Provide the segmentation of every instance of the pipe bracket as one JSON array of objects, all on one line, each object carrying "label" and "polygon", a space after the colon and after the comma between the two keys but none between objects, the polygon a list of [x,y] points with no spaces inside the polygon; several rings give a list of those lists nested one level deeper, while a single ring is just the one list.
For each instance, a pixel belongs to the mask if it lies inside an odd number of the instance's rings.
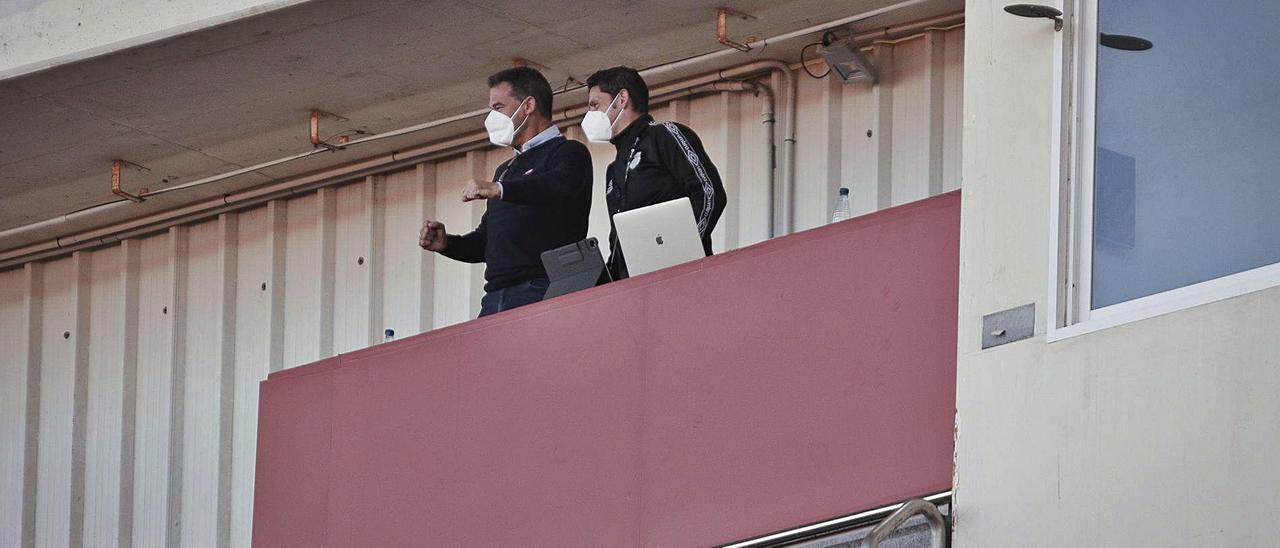
[{"label": "pipe bracket", "polygon": [[340,142],[340,144],[331,144],[321,139],[319,133],[320,118],[326,118],[341,122],[350,121],[346,118],[332,113],[317,109],[310,110],[310,141],[313,146],[317,148],[325,148],[335,152],[344,149],[345,142]]},{"label": "pipe bracket", "polygon": [[112,161],[111,174],[111,191],[114,195],[122,197],[136,203],[140,203],[146,200],[141,196],[147,192],[145,188],[138,194],[134,194],[124,191],[122,187],[122,173],[124,165],[129,165],[141,171],[151,171],[147,168],[137,164],[120,159],[117,159]]},{"label": "pipe bracket", "polygon": [[727,18],[731,16],[739,18],[743,20],[752,20],[757,19],[755,16],[729,8],[722,7],[717,9],[717,30],[716,35],[717,41],[721,44],[743,52],[748,52],[753,49],[750,45],[737,42],[728,38],[727,33]]}]

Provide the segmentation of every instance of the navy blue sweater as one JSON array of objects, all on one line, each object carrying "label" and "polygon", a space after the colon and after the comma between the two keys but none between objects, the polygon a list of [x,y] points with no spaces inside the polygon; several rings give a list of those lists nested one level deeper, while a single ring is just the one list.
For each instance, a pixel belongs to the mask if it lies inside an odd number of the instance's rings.
[{"label": "navy blue sweater", "polygon": [[498,167],[493,178],[503,185],[503,199],[490,199],[480,223],[474,231],[464,235],[449,235],[446,248],[440,253],[455,260],[471,263],[486,262],[485,291],[493,291],[547,276],[540,257],[542,252],[580,241],[586,237],[591,200],[592,170],[590,154],[584,144],[561,137],[556,137],[512,158]]}]

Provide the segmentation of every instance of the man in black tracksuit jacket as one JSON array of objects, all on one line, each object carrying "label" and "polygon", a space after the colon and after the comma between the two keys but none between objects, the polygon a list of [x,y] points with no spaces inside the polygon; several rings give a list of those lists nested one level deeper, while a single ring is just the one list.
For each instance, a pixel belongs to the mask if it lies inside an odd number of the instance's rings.
[{"label": "man in black tracksuit jacket", "polygon": [[593,176],[589,151],[582,143],[565,139],[551,122],[552,91],[544,77],[534,69],[519,68],[502,71],[489,78],[492,113],[486,124],[492,142],[515,149],[516,155],[496,168],[493,181],[472,181],[464,191],[463,200],[487,199],[486,211],[475,231],[462,235],[448,235],[442,222],[427,220],[420,233],[420,246],[455,260],[470,263],[486,262],[484,295],[480,317],[540,301],[550,284],[540,256],[544,251],[581,241],[587,234]]},{"label": "man in black tracksuit jacket", "polygon": [[[596,72],[588,80],[588,109],[603,112],[604,116],[595,115],[600,125],[585,122],[583,128],[589,139],[597,141],[606,139],[616,147],[617,154],[606,173],[606,198],[612,225],[612,215],[684,197],[690,198],[697,227],[707,256],[712,254],[711,235],[726,205],[726,194],[717,170],[706,153],[699,138],[691,129],[678,123],[655,121],[648,113],[648,87],[636,70],[625,67],[617,67]],[[609,271],[614,280],[628,277],[624,255],[616,235],[616,229],[611,229]],[[606,121],[609,129],[603,130]]]}]

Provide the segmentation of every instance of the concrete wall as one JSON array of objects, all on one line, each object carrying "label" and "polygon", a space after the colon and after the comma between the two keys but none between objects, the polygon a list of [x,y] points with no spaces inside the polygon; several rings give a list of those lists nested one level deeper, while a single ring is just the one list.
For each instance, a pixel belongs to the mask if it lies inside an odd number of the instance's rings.
[{"label": "concrete wall", "polygon": [[[967,5],[966,80],[964,86],[964,138],[955,523],[956,547],[1046,546],[1273,546],[1280,527],[1265,505],[1280,489],[1275,456],[1280,449],[1280,362],[1280,289],[1271,289],[1047,344],[1044,308],[1051,283],[1049,237],[1052,84],[1054,65],[1052,24],[1005,15],[1002,2],[971,0]],[[1036,303],[1036,337],[981,352],[981,316],[1026,303]]]},{"label": "concrete wall", "polygon": [[305,1],[301,0],[211,0],[175,3],[169,0],[4,0],[0,5],[0,79],[11,77],[90,57],[250,16]]},{"label": "concrete wall", "polygon": [[[479,311],[483,268],[433,256],[417,248],[417,232],[424,218],[437,217],[456,233],[478,223],[483,203],[462,204],[459,195],[467,179],[489,177],[510,152],[489,149],[373,177],[115,245],[0,273],[0,471],[0,546],[125,545],[202,545],[216,540],[245,547],[251,528],[258,384],[268,373],[380,342],[385,327],[402,337],[471,319]],[[798,230],[826,224],[839,185],[852,187],[855,213],[867,213],[959,187],[963,29],[956,29],[875,48],[885,79],[877,86],[800,78],[796,222]],[[769,189],[762,183],[767,164],[759,99],[750,95],[718,94],[656,106],[656,116],[688,123],[698,132],[724,178],[730,202],[713,240],[717,251],[742,247],[768,238]],[[590,233],[607,242],[602,173],[614,152],[608,145],[591,145],[597,178]]]}]

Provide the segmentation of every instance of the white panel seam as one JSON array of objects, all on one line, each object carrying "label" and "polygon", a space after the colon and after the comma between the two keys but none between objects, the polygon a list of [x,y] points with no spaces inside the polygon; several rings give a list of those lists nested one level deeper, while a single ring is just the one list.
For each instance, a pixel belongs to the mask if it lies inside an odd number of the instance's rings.
[{"label": "white panel seam", "polygon": [[125,547],[133,545],[133,510],[136,503],[134,499],[134,485],[136,469],[137,361],[138,357],[140,290],[140,251],[141,245],[139,240],[126,240],[121,243],[124,263],[122,317],[124,336],[122,383],[123,391],[121,405],[122,421],[119,504],[119,546]]},{"label": "white panel seam", "polygon": [[41,361],[43,352],[41,330],[43,319],[43,263],[28,263],[24,269],[26,294],[27,338],[27,353],[26,434],[26,445],[24,457],[24,472],[23,489],[24,493],[22,546],[34,546],[39,505],[38,490],[39,443],[40,434],[39,423],[42,383]]},{"label": "white panel seam", "polygon": [[171,285],[169,312],[169,323],[171,327],[170,356],[171,374],[170,379],[169,466],[168,473],[166,522],[163,526],[167,545],[176,545],[180,542],[182,529],[181,510],[183,493],[185,409],[186,391],[186,322],[188,263],[187,226],[170,228],[170,267]]},{"label": "white panel seam", "polygon": [[71,258],[74,276],[72,300],[75,308],[74,323],[71,330],[74,334],[73,349],[73,381],[71,468],[69,539],[70,545],[74,547],[83,546],[85,541],[85,497],[87,432],[86,428],[89,386],[88,349],[91,335],[90,328],[91,273],[92,255],[85,251],[76,251]]}]

